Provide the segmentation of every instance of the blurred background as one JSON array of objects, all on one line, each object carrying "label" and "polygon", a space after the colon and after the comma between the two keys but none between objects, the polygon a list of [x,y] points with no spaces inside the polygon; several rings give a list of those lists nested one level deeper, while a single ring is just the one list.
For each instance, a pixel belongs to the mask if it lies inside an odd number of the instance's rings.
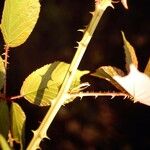
[{"label": "blurred background", "polygon": [[[138,103],[134,103],[121,97],[112,99],[109,97],[100,97],[96,98],[88,97],[90,98],[77,99],[73,102],[61,108],[48,131],[49,140],[42,141],[41,146],[43,150],[51,149],[54,150],[150,150],[150,107]],[[94,11],[94,0],[76,0],[72,1],[68,0],[41,0],[41,10],[40,17],[34,30],[27,41],[22,45],[16,48],[10,50],[10,54],[8,70],[8,95],[18,95],[23,81],[30,73],[46,64],[51,63],[57,60],[70,63],[76,51],[75,46],[77,46],[76,41],[80,41],[83,35],[77,30],[85,27],[89,22],[91,18],[90,11]],[[99,67],[105,65],[115,66],[125,71],[125,63],[122,38],[120,30],[123,30],[127,38],[134,47],[139,61],[139,70],[143,71],[150,56],[150,50],[149,46],[150,40],[150,17],[149,19],[150,4],[150,0],[128,0],[129,10],[125,10],[120,3],[114,5],[116,9],[108,8],[104,14],[101,21],[98,26],[89,45],[79,68],[82,69],[87,69],[93,72],[95,70]],[[36,130],[48,109],[48,107],[41,108],[33,105],[21,98],[18,102],[22,107],[27,115],[26,132],[26,146],[32,137],[32,129]],[[91,87],[87,90],[94,91],[117,91],[114,87],[107,82],[87,75],[83,77],[82,81],[85,82],[90,81]],[[3,53],[3,48],[4,42],[1,34],[0,36],[0,52]],[[2,14],[4,0],[0,0],[0,14]]]}]

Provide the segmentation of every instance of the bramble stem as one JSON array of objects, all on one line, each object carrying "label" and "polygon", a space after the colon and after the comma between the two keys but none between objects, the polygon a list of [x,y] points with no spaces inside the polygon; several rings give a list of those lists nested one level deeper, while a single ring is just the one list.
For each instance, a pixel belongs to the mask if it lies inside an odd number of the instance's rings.
[{"label": "bramble stem", "polygon": [[9,46],[5,45],[4,50],[5,50],[5,54],[3,55],[5,55],[4,64],[6,72],[6,74],[4,84],[4,88],[3,92],[6,97],[7,89],[7,69],[8,63],[8,59],[9,55],[8,57],[9,50]]},{"label": "bramble stem", "polygon": [[82,97],[80,98],[84,97],[88,97],[91,96],[92,97],[96,97],[96,98],[100,96],[107,96],[111,97],[111,99],[115,97],[119,97],[117,96],[121,97],[120,96],[124,97],[124,100],[126,98],[130,98],[130,96],[124,93],[118,92],[80,92],[78,93],[70,93],[70,97]]},{"label": "bramble stem", "polygon": [[63,83],[57,96],[54,100],[51,106],[46,115],[41,123],[39,127],[35,132],[34,130],[34,135],[32,139],[27,148],[27,150],[34,150],[38,148],[40,143],[43,138],[47,138],[47,137],[46,133],[49,127],[53,120],[60,108],[64,103],[67,97],[72,81],[75,76],[76,72],[82,58],[91,39],[93,34],[102,15],[108,6],[112,6],[111,1],[112,0],[101,0],[101,3],[96,3],[95,11],[93,12],[93,16],[91,21],[84,33],[82,40],[77,44],[79,44],[75,55],[72,61]]}]

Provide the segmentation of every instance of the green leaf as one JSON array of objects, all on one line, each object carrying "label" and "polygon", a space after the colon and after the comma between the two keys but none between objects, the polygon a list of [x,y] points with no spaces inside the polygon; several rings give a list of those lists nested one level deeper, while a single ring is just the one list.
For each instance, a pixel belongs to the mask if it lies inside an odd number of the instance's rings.
[{"label": "green leaf", "polygon": [[150,57],[149,60],[144,71],[144,73],[150,77]]},{"label": "green leaf", "polygon": [[[21,91],[21,95],[23,96],[30,102],[40,106],[48,106],[51,104],[51,100],[53,100],[57,95],[62,84],[66,74],[69,68],[69,64],[62,62],[58,62],[58,61],[51,64],[46,65],[39,69],[35,71],[30,75],[27,77],[22,86]],[[76,87],[80,84],[80,78],[84,75],[90,72],[88,71],[80,71],[78,70],[71,86],[70,90]],[[67,100],[66,102],[68,102]]]},{"label": "green leaf", "polygon": [[0,134],[2,134],[6,139],[8,137],[8,133],[10,125],[9,115],[9,111],[8,106],[6,102],[2,100],[0,100]]},{"label": "green leaf", "polygon": [[24,138],[25,122],[26,118],[25,114],[22,109],[18,104],[13,102],[11,105],[11,122],[12,120],[11,127],[12,135],[15,141],[21,144],[21,147],[23,147],[24,143]]},{"label": "green leaf", "polygon": [[133,64],[137,69],[138,67],[138,62],[135,52],[134,48],[132,46],[127,40],[124,34],[124,32],[121,32],[122,34],[124,45],[125,54],[126,58],[126,68],[129,73],[130,69],[130,65]]},{"label": "green leaf", "polygon": [[0,149],[3,150],[11,150],[5,138],[0,134]]},{"label": "green leaf", "polygon": [[3,59],[1,57],[0,55],[0,91],[3,87],[6,75],[4,64]]},{"label": "green leaf", "polygon": [[124,74],[120,69],[110,66],[105,66],[98,68],[95,73],[92,74],[93,76],[104,79],[110,82],[117,88],[123,92],[126,93],[128,92],[121,86],[119,84],[114,78],[114,76],[123,76]]},{"label": "green leaf", "polygon": [[36,23],[39,16],[40,9],[40,5],[39,0],[5,0],[4,8],[2,16],[1,25],[1,29],[6,45],[10,47],[16,47],[22,44],[26,41],[28,37],[31,33]]}]

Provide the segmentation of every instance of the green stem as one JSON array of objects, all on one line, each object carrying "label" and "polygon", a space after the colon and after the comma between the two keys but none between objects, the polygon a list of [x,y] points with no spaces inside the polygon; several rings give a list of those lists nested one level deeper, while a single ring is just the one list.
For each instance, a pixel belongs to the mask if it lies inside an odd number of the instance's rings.
[{"label": "green stem", "polygon": [[43,138],[47,138],[47,137],[46,133],[49,127],[57,113],[62,105],[63,105],[67,95],[73,79],[75,76],[76,71],[84,54],[89,43],[95,30],[98,23],[101,17],[105,10],[108,6],[112,6],[111,4],[111,0],[101,0],[101,3],[97,3],[96,6],[92,19],[90,23],[85,31],[82,39],[79,43],[77,51],[73,59],[65,78],[63,83],[57,96],[53,102],[45,117],[44,118],[39,127],[35,132],[34,130],[34,135],[32,139],[27,148],[27,150],[34,150],[38,148],[40,143]]}]

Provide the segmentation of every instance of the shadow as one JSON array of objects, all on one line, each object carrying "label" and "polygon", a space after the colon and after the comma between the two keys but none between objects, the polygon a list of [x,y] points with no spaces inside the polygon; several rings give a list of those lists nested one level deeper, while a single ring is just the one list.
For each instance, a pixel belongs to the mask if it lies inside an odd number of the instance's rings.
[{"label": "shadow", "polygon": [[35,97],[34,104],[39,105],[40,105],[42,99],[44,95],[44,92],[47,87],[47,85],[49,81],[50,79],[51,81],[51,76],[53,72],[59,64],[61,62],[56,61],[58,62],[55,62],[51,65],[50,65],[45,74],[41,76],[42,78],[41,82],[37,91],[37,93]]}]

